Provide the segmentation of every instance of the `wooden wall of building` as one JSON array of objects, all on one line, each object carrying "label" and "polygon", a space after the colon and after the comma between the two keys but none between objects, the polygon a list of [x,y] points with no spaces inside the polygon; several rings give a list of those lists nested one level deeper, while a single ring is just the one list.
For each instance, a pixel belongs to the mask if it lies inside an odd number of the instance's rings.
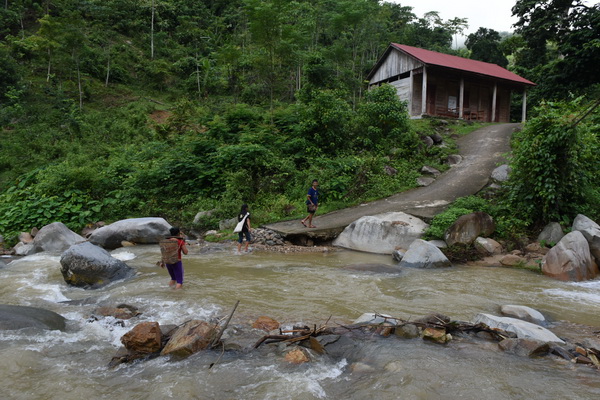
[{"label": "wooden wall of building", "polygon": [[422,63],[415,59],[397,50],[392,50],[379,67],[371,78],[370,83],[372,85],[387,81],[391,78],[407,73],[418,68],[422,67]]}]

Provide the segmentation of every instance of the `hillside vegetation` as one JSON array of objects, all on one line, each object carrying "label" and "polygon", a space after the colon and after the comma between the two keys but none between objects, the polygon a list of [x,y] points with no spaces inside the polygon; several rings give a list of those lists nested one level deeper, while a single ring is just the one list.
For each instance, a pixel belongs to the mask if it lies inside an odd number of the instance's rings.
[{"label": "hillside vegetation", "polygon": [[[197,211],[214,211],[196,226],[200,229],[213,228],[219,219],[231,217],[243,202],[250,204],[258,223],[301,216],[306,188],[315,177],[322,182],[324,212],[384,196],[413,187],[421,166],[426,163],[444,170],[445,155],[455,150],[450,139],[446,148],[426,148],[418,138],[434,131],[436,121],[409,121],[405,104],[398,101],[391,86],[365,92],[365,76],[391,41],[489,61],[486,54],[504,54],[510,68],[541,85],[529,96],[536,104],[545,99],[559,100],[572,93],[583,97],[578,104],[584,109],[598,82],[597,74],[574,74],[568,65],[585,68],[598,53],[598,7],[581,9],[572,1],[573,19],[560,36],[540,39],[542,28],[535,29],[538,19],[528,1],[516,1],[524,35],[503,37],[485,29],[469,39],[470,49],[451,50],[452,38],[464,29],[467,21],[458,17],[444,22],[434,11],[418,18],[408,6],[370,0],[266,0],[197,1],[193,0],[8,0],[0,10],[0,234],[13,241],[17,232],[59,220],[76,230],[94,221],[153,215],[166,217],[171,223],[190,224]],[[537,64],[525,56],[534,48],[541,54]],[[559,87],[551,82],[559,74],[565,78]],[[385,174],[386,165],[398,171],[396,175]],[[567,50],[585,45],[588,52]]]}]

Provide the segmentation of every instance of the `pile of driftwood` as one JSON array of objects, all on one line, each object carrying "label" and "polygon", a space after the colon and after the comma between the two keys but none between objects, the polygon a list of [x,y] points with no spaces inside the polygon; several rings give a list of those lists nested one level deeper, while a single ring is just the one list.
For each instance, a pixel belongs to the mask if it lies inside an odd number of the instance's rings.
[{"label": "pile of driftwood", "polygon": [[[482,323],[476,324],[452,320],[447,316],[436,314],[413,320],[405,320],[375,313],[367,322],[346,325],[340,324],[329,326],[330,318],[322,326],[294,326],[290,329],[279,328],[279,323],[265,316],[275,324],[269,327],[256,324],[269,333],[260,338],[249,350],[256,349],[264,345],[276,343],[285,346],[296,347],[294,351],[304,348],[309,349],[320,355],[335,352],[334,347],[328,347],[343,336],[358,340],[371,337],[382,338],[393,336],[404,338],[419,338],[441,344],[445,344],[457,337],[472,337],[498,342],[500,349],[522,356],[540,356],[552,354],[575,363],[590,365],[600,370],[600,350],[575,343],[562,344],[541,342],[531,339],[517,338],[515,333],[489,327]],[[188,321],[161,334],[159,324],[148,322],[138,324],[121,339],[125,347],[118,352],[110,363],[111,367],[141,359],[147,359],[162,355],[186,356],[201,350],[221,350],[221,354],[209,367],[214,366],[221,358],[225,351],[228,342],[236,342],[233,337],[226,339],[224,343],[221,339],[231,320],[239,302],[238,300],[227,317],[213,325],[203,321]],[[305,362],[310,360],[301,353],[299,358],[291,357],[290,362]]]},{"label": "pile of driftwood", "polygon": [[[373,314],[378,323],[362,323],[350,325],[327,326],[327,321],[324,325],[311,327],[305,326],[301,327],[295,326],[290,330],[279,330],[279,334],[269,334],[264,336],[253,346],[255,349],[264,344],[274,343],[295,344],[311,349],[319,354],[327,353],[325,346],[318,340],[320,336],[329,335],[351,335],[355,337],[368,336],[388,337],[392,335],[408,338],[420,337],[426,340],[442,344],[447,343],[452,340],[452,336],[475,336],[482,339],[492,340],[498,342],[501,349],[523,356],[540,356],[551,354],[561,357],[574,363],[591,365],[600,371],[600,350],[595,348],[588,348],[576,343],[568,343],[564,345],[553,343],[545,343],[527,339],[518,339],[514,333],[492,328],[482,323],[474,324],[466,322],[452,320],[444,315],[436,314],[419,319],[410,321],[378,314]],[[598,330],[595,334],[600,334]]]}]

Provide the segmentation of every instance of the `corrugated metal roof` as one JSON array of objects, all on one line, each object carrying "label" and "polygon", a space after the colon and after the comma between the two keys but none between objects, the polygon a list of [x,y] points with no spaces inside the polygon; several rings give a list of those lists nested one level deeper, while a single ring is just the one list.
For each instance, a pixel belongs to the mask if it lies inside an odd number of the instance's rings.
[{"label": "corrugated metal roof", "polygon": [[432,65],[464,71],[496,78],[502,79],[527,85],[535,86],[536,84],[526,79],[495,64],[460,57],[400,44],[395,43],[391,43],[391,46],[417,59],[427,65]]}]

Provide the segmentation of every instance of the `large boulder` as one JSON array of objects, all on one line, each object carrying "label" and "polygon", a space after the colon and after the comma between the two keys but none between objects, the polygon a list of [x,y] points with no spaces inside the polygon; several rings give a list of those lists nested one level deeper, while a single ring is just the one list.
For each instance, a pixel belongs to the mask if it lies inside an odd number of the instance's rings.
[{"label": "large boulder", "polygon": [[392,212],[371,216],[362,217],[352,223],[334,240],[333,245],[341,247],[361,251],[384,254],[392,254],[397,248],[408,248],[415,239],[420,238],[428,226],[425,222],[418,218],[402,212]]},{"label": "large boulder", "polygon": [[105,250],[88,242],[74,245],[62,254],[60,261],[62,275],[67,283],[75,286],[89,288],[95,288],[103,286],[113,281],[133,276],[134,270],[121,261],[113,257]]},{"label": "large boulder", "polygon": [[586,240],[587,240],[592,254],[596,260],[597,263],[600,262],[600,227],[597,223],[582,214],[578,214],[575,219],[572,226],[572,231],[578,231],[582,233]]},{"label": "large boulder", "polygon": [[0,305],[0,330],[14,330],[26,328],[33,328],[51,330],[64,330],[66,325],[65,318],[54,312],[47,310],[33,307],[10,305]]},{"label": "large boulder", "polygon": [[493,329],[499,329],[516,334],[519,339],[531,339],[546,343],[559,343],[564,344],[564,341],[559,338],[553,333],[547,329],[532,323],[518,319],[507,317],[500,317],[488,314],[481,313],[476,316],[474,322],[475,324],[482,323]]},{"label": "large boulder", "polygon": [[580,281],[593,279],[598,275],[599,271],[596,263],[591,256],[589,246],[587,241],[582,233],[578,231],[573,231],[562,238],[558,244],[551,249],[544,258],[542,264],[542,272],[546,275],[559,280],[568,281]]},{"label": "large boulder", "polygon": [[166,236],[168,236],[171,226],[164,218],[147,217],[145,218],[138,218],[122,220],[100,228],[91,233],[89,240],[92,243],[107,249],[114,249],[122,246],[122,242],[129,242],[137,244],[148,244],[157,243]]},{"label": "large boulder", "polygon": [[55,222],[43,227],[36,235],[27,252],[27,255],[38,253],[43,251],[61,253],[68,249],[72,245],[86,241],[83,237],[70,230],[67,226],[60,222]]},{"label": "large boulder", "polygon": [[470,244],[474,242],[477,237],[481,236],[485,237],[491,235],[495,229],[495,224],[491,216],[483,212],[476,212],[464,215],[463,215],[456,220],[448,229],[445,233],[444,238],[447,244],[451,246],[458,243],[461,244]]},{"label": "large boulder", "polygon": [[431,268],[450,267],[451,263],[438,247],[421,239],[416,239],[409,248],[399,264],[401,268],[407,267],[422,268]]},{"label": "large boulder", "polygon": [[218,333],[216,326],[205,321],[197,320],[191,320],[176,330],[167,343],[161,352],[161,355],[174,355],[182,357],[188,356],[197,352],[208,348]]}]

